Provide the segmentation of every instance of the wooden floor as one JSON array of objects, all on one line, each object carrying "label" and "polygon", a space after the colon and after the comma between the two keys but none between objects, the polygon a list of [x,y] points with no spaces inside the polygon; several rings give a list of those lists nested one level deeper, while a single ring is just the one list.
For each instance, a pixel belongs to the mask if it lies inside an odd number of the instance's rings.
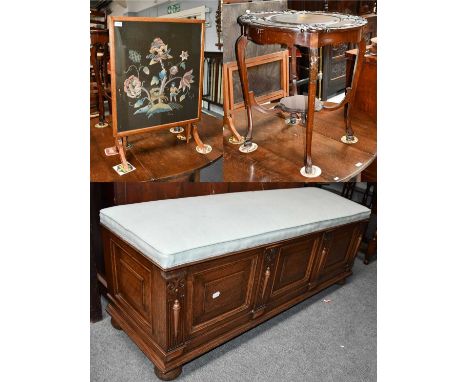
[{"label": "wooden floor", "polygon": [[[192,138],[189,144],[179,140],[175,136],[167,130],[132,136],[128,137],[128,142],[134,146],[127,151],[127,161],[137,168],[136,170],[122,176],[118,175],[112,167],[121,163],[119,155],[111,156],[105,156],[104,149],[115,145],[111,125],[100,129],[94,127],[98,120],[97,118],[91,119],[90,148],[91,159],[90,163],[91,181],[95,182],[130,181],[180,181],[197,180],[200,170],[222,157],[223,150],[222,133],[222,120],[202,113],[202,119],[198,126],[200,136],[204,143],[212,146],[212,152],[206,155],[200,154],[195,150],[196,145]],[[107,120],[111,120],[110,115]]]},{"label": "wooden floor", "polygon": [[[288,126],[282,118],[274,115],[266,115],[253,110],[254,127],[253,132],[253,141],[259,145],[257,151],[247,154],[239,152],[239,146],[227,142],[232,133],[226,128],[224,132],[224,181],[272,181],[327,182],[346,181],[358,175],[376,158],[377,136],[376,123],[360,110],[353,114],[352,125],[359,142],[352,145],[343,144],[340,139],[344,134],[343,108],[335,111],[320,112],[315,114],[312,144],[312,156],[313,164],[321,167],[322,173],[318,178],[304,178],[299,171],[303,164],[305,140],[305,127],[300,125]],[[234,123],[240,134],[244,135],[247,127],[245,110],[240,110],[233,114]]]}]

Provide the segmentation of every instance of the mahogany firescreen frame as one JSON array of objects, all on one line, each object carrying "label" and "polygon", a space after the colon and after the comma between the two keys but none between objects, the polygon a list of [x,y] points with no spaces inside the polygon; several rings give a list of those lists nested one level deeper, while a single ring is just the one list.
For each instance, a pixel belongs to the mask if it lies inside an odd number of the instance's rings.
[{"label": "mahogany firescreen frame", "polygon": [[206,146],[200,140],[195,123],[201,121],[201,105],[202,97],[205,25],[204,20],[117,16],[109,19],[111,88],[112,96],[112,111],[113,133],[124,168],[128,169],[125,157],[126,138],[131,135],[183,126],[187,126],[185,134],[188,142],[192,134],[197,145],[197,151],[205,154]]}]

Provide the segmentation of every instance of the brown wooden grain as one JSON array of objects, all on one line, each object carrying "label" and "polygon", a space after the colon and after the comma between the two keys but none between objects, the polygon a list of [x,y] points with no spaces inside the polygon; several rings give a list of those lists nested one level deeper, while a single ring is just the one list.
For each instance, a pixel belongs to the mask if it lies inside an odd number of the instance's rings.
[{"label": "brown wooden grain", "polygon": [[175,135],[166,130],[142,134],[129,137],[128,141],[134,146],[126,151],[127,160],[137,169],[120,177],[112,167],[121,163],[120,156],[105,156],[104,148],[115,146],[111,127],[99,129],[95,128],[96,118],[91,120],[90,126],[91,132],[90,136],[91,140],[90,150],[91,158],[90,165],[91,181],[103,182],[116,181],[130,182],[135,181],[186,181],[192,179],[194,173],[216,161],[222,156],[223,149],[222,136],[222,120],[202,113],[199,129],[205,143],[212,146],[212,152],[206,155],[196,152],[195,148],[196,144],[192,141],[188,143],[177,139]]},{"label": "brown wooden grain", "polygon": [[[345,279],[350,275],[365,222],[360,221],[281,241],[164,270],[105,228],[102,229],[109,282],[109,305],[107,309],[117,327],[122,328],[155,365],[156,375],[164,380],[174,379],[180,374],[182,365],[191,360],[326,288]],[[127,272],[118,271],[125,264]]]},{"label": "brown wooden grain", "polygon": [[[368,113],[374,121],[377,121],[377,55],[365,54],[362,67],[360,83],[357,87],[355,97],[354,106],[358,109],[362,110]],[[354,49],[346,52],[347,64],[347,81],[352,77],[352,71],[358,50]],[[366,47],[370,49],[370,46]]]},{"label": "brown wooden grain", "polygon": [[[305,129],[302,125],[288,126],[283,119],[273,115],[266,115],[253,110],[256,123],[256,132],[255,141],[259,146],[255,152],[244,154],[238,151],[238,145],[233,145],[228,142],[229,132],[225,130],[224,139],[224,180],[232,182],[280,182],[284,181],[313,182],[334,182],[336,177],[341,181],[346,181],[356,176],[372,162],[376,155],[376,123],[359,109],[353,113],[353,127],[355,135],[360,139],[355,145],[346,145],[340,141],[343,131],[343,114],[341,110],[315,113],[314,120],[312,155],[312,162],[322,169],[322,175],[316,178],[307,179],[302,176],[299,171],[301,167],[304,151]],[[247,125],[245,113],[238,111],[233,114],[233,120],[240,134],[244,134]],[[363,164],[359,167],[355,167],[358,162]]]}]

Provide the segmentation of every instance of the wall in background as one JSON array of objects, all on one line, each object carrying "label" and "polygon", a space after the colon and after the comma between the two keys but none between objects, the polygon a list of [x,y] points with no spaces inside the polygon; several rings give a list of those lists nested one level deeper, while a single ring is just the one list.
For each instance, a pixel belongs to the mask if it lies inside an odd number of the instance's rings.
[{"label": "wall in background", "polygon": [[205,51],[221,52],[215,44],[218,42],[216,30],[216,13],[218,6],[218,0],[204,0],[206,1],[198,0],[178,1],[166,3],[159,5],[155,5],[143,10],[136,12],[132,12],[131,15],[146,17],[156,17],[166,15],[168,6],[175,3],[179,3],[181,11],[187,10],[201,6],[205,6],[209,8],[210,12],[206,14],[206,21],[210,26],[206,25],[205,46]]},{"label": "wall in background", "polygon": [[126,7],[124,7],[120,4],[114,1],[108,7],[111,12],[110,15],[113,16],[126,16],[128,12],[128,8]]}]

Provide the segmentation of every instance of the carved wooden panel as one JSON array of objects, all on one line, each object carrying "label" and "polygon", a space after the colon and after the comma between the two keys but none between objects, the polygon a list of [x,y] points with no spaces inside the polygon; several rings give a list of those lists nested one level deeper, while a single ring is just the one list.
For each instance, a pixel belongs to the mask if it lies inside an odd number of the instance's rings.
[{"label": "carved wooden panel", "polygon": [[[110,304],[107,311],[156,366],[157,370],[166,372],[201,355],[318,292],[349,275],[365,222],[362,221],[315,234],[265,245],[255,249],[232,253],[220,258],[212,259],[166,271],[160,269],[129,245],[123,242],[107,229],[103,228],[106,267],[111,271],[108,276]],[[153,331],[148,330],[148,321],[153,323]]]},{"label": "carved wooden panel", "polygon": [[271,295],[272,298],[280,295],[298,291],[307,285],[309,281],[312,269],[315,251],[318,241],[317,236],[309,237],[302,240],[285,245],[280,248],[275,271]]},{"label": "carved wooden panel", "polygon": [[112,262],[113,266],[114,286],[115,299],[121,304],[127,308],[130,314],[144,325],[147,331],[151,331],[151,292],[152,288],[151,281],[151,270],[149,266],[143,263],[130,254],[121,246],[112,240],[111,245]]},{"label": "carved wooden panel", "polygon": [[185,301],[186,273],[185,271],[181,271],[168,274],[166,281],[166,313],[168,318],[167,323],[167,341],[169,349],[173,349],[183,343],[185,338],[185,328],[183,322],[183,318],[186,313]]},{"label": "carved wooden panel", "polygon": [[310,289],[310,282],[317,259],[318,261],[317,253],[321,240],[321,234],[313,234],[300,239],[292,239],[278,245],[267,247],[264,252],[264,256],[257,294],[256,303],[253,317],[256,318],[263,314],[266,310],[271,308]]},{"label": "carved wooden panel", "polygon": [[253,251],[244,258],[240,260],[230,262],[206,269],[201,269],[193,273],[190,279],[192,316],[190,320],[190,333],[198,331],[214,325],[220,324],[236,315],[249,312],[251,310],[253,302],[253,292],[255,271],[258,260],[258,251]]},{"label": "carved wooden panel", "polygon": [[318,274],[318,281],[320,282],[329,279],[342,272],[350,270],[354,256],[357,250],[356,242],[360,241],[360,231],[361,226],[358,223],[337,228],[326,233],[320,259]]},{"label": "carved wooden panel", "polygon": [[271,287],[273,279],[272,274],[274,273],[277,256],[280,250],[278,246],[272,246],[266,248],[263,255],[263,261],[256,301],[256,307],[255,309],[259,312],[254,316],[257,316],[262,313],[265,305],[269,299],[271,292]]}]

